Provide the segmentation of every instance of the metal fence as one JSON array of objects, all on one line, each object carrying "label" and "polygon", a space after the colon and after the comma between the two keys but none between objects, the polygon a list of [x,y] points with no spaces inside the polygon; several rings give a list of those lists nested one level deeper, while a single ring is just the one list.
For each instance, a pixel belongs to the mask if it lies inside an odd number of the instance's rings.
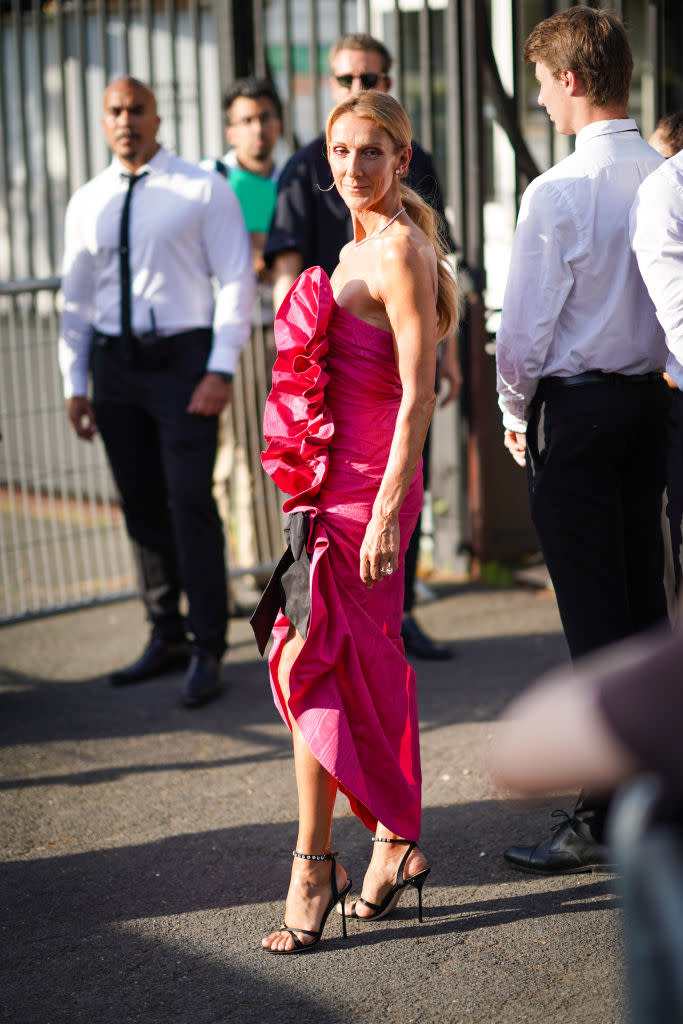
[{"label": "metal fence", "polygon": [[[0,623],[131,595],[136,591],[134,566],[117,495],[99,437],[88,443],[78,440],[68,424],[56,356],[58,278],[0,286],[0,528]],[[225,515],[230,575],[266,574],[283,547],[278,492],[259,466],[262,443],[261,415],[267,398],[273,347],[267,330],[256,326],[244,351],[235,380],[229,427],[234,440],[230,447],[233,463],[229,493],[218,502]]]},{"label": "metal fence", "polygon": [[135,589],[132,559],[117,499],[99,439],[88,445],[78,441],[68,425],[56,357],[58,279],[0,287],[0,429],[3,437],[0,446],[0,622],[129,594]]}]

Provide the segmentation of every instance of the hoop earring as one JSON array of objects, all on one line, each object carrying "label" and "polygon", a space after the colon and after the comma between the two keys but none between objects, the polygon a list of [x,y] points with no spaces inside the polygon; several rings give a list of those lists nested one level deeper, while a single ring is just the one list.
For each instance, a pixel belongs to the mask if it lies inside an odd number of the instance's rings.
[{"label": "hoop earring", "polygon": [[331,182],[333,183],[327,188],[323,188],[316,183],[316,187],[322,192],[328,192],[332,190],[335,186],[335,182]]}]

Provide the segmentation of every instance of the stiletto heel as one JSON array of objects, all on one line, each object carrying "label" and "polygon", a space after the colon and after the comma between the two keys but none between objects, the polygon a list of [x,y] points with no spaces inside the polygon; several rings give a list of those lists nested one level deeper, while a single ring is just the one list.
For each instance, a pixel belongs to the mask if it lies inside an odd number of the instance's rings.
[{"label": "stiletto heel", "polygon": [[402,844],[407,844],[408,848],[397,869],[395,883],[380,905],[375,904],[365,899],[361,896],[355,902],[360,902],[371,910],[372,914],[360,916],[356,914],[355,903],[352,911],[348,916],[360,921],[374,921],[387,916],[394,909],[406,888],[412,885],[418,892],[418,919],[421,924],[423,920],[422,901],[422,890],[427,877],[430,872],[429,866],[406,879],[404,875],[405,865],[412,851],[418,847],[416,842],[402,839],[378,837],[374,836],[371,841]]},{"label": "stiletto heel", "polygon": [[[327,918],[334,907],[339,904],[341,908],[343,938],[347,937],[345,906],[346,897],[351,889],[352,883],[348,878],[342,889],[338,890],[336,880],[336,852],[322,855],[300,853],[294,849],[291,856],[301,859],[315,861],[331,861],[331,868],[330,881],[332,897],[323,913],[319,929],[315,931],[288,926],[285,921],[280,927],[273,930],[286,932],[293,937],[294,948],[286,950],[282,950],[263,947],[264,951],[275,954],[291,954],[309,951],[319,943],[322,937]],[[296,933],[312,937],[312,942],[302,942]]]},{"label": "stiletto heel", "polygon": [[422,889],[430,870],[429,867],[423,871],[412,877],[408,880],[408,884],[413,886],[418,891],[418,919],[421,924],[423,922],[422,899]]}]

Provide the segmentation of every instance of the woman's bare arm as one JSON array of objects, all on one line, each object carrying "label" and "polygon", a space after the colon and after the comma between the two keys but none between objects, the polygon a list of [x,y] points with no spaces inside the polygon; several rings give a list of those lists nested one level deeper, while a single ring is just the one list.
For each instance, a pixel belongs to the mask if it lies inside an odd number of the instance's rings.
[{"label": "woman's bare arm", "polygon": [[436,368],[437,319],[436,314],[436,275],[435,258],[431,247],[404,236],[384,247],[378,273],[378,294],[383,303],[395,339],[398,368],[403,391],[386,469],[377,495],[360,554],[360,575],[367,586],[383,578],[382,568],[397,569],[400,539],[399,512],[417,468],[436,400],[434,387]]}]

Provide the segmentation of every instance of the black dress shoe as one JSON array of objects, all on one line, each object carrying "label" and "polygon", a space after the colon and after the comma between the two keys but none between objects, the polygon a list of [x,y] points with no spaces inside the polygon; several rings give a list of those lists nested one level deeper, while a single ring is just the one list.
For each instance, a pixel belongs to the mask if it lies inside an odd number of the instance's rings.
[{"label": "black dress shoe", "polygon": [[555,834],[547,840],[532,847],[511,847],[504,851],[505,861],[515,869],[531,873],[547,875],[579,873],[614,869],[610,864],[607,847],[576,830],[582,828],[579,820],[559,810],[553,812],[553,816],[565,819],[553,826]]},{"label": "black dress shoe", "polygon": [[401,628],[401,634],[406,652],[420,658],[428,660],[446,660],[452,657],[453,653],[448,647],[434,642],[420,627],[412,615],[404,615]]},{"label": "black dress shoe", "polygon": [[188,643],[184,640],[169,642],[154,632],[147,646],[139,658],[131,665],[123,669],[112,672],[109,677],[110,684],[118,687],[140,682],[157,677],[175,669],[186,667],[190,658],[190,648]]},{"label": "black dress shoe", "polygon": [[206,703],[217,697],[221,690],[220,675],[220,660],[213,655],[203,652],[197,652],[192,655],[191,662],[184,680],[182,696],[183,704],[187,707],[197,707]]}]

